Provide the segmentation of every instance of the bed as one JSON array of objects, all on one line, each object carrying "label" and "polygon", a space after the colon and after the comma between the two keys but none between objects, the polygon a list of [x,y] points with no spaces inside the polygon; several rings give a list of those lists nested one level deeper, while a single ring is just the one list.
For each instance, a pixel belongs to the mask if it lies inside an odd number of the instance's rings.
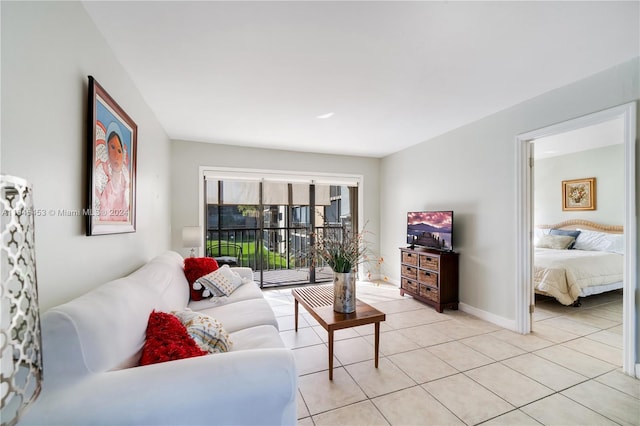
[{"label": "bed", "polygon": [[579,298],[623,288],[623,271],[624,267],[623,246],[623,227],[598,224],[590,221],[576,219],[552,225],[537,225],[534,240],[535,251],[534,258],[534,288],[536,293],[553,297],[565,305],[581,306]]}]

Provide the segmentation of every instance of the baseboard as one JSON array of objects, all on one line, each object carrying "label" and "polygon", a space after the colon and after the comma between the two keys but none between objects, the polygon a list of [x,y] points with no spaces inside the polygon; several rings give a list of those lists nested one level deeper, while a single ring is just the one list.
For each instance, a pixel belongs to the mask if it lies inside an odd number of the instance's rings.
[{"label": "baseboard", "polygon": [[501,327],[512,331],[516,331],[517,329],[515,320],[508,319],[474,307],[463,303],[459,303],[459,309],[464,312],[468,313],[488,322],[492,323]]},{"label": "baseboard", "polygon": [[[475,316],[481,319],[499,326],[506,329],[517,332],[516,321],[505,318],[479,309],[467,304],[460,302],[459,305],[459,310]],[[396,280],[390,278],[385,282],[395,285],[399,288],[400,286],[400,282]]]},{"label": "baseboard", "polygon": [[[475,316],[481,319],[499,326],[506,329],[517,332],[516,321],[499,316],[479,309],[467,304],[461,302],[457,305],[459,305],[459,310]],[[393,279],[389,278],[386,282],[393,284],[400,287],[400,282]]]}]

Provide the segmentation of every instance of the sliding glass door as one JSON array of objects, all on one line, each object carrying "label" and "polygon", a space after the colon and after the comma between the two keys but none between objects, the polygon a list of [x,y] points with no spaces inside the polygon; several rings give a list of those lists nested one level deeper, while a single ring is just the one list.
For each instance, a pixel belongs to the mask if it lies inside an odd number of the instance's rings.
[{"label": "sliding glass door", "polygon": [[275,286],[322,282],[331,280],[333,272],[325,265],[317,265],[309,261],[308,254],[314,242],[315,236],[329,228],[334,232],[357,229],[357,205],[357,186],[352,187],[339,185],[248,179],[239,179],[231,177],[205,177],[205,226],[206,230],[205,249],[206,256],[217,258],[218,263],[252,268],[261,286]]}]

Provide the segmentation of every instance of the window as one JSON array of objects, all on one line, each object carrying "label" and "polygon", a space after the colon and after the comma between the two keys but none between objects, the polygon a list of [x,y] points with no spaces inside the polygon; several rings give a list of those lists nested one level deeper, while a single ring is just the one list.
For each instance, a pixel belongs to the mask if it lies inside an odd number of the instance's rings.
[{"label": "window", "polygon": [[[262,285],[287,283],[314,282],[331,279],[331,273],[324,276],[305,260],[313,232],[321,232],[323,227],[328,226],[338,231],[357,225],[357,217],[352,216],[351,211],[357,212],[357,194],[359,179],[351,178],[354,186],[330,183],[330,178],[324,177],[321,183],[298,175],[273,177],[269,172],[228,171],[204,170],[204,198],[205,224],[207,231],[206,254],[220,259],[236,256],[238,265],[252,267]],[[304,280],[289,280],[282,274],[287,271],[304,276]],[[276,270],[281,276],[270,281],[269,275]]]}]

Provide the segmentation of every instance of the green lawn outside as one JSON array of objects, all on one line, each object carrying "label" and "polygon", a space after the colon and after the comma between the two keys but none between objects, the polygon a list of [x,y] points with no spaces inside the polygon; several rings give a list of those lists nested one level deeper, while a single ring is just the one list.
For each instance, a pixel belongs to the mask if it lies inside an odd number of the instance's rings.
[{"label": "green lawn outside", "polygon": [[[240,265],[251,267],[256,270],[258,257],[256,253],[256,242],[247,242],[239,243],[223,240],[217,241],[207,241],[207,251],[211,251],[213,257],[225,256],[240,257]],[[268,265],[268,269],[281,269],[287,267],[286,258],[276,253],[270,251],[265,248],[262,253],[264,265]],[[290,266],[294,267],[293,262]],[[240,248],[242,254],[240,255]]]}]

